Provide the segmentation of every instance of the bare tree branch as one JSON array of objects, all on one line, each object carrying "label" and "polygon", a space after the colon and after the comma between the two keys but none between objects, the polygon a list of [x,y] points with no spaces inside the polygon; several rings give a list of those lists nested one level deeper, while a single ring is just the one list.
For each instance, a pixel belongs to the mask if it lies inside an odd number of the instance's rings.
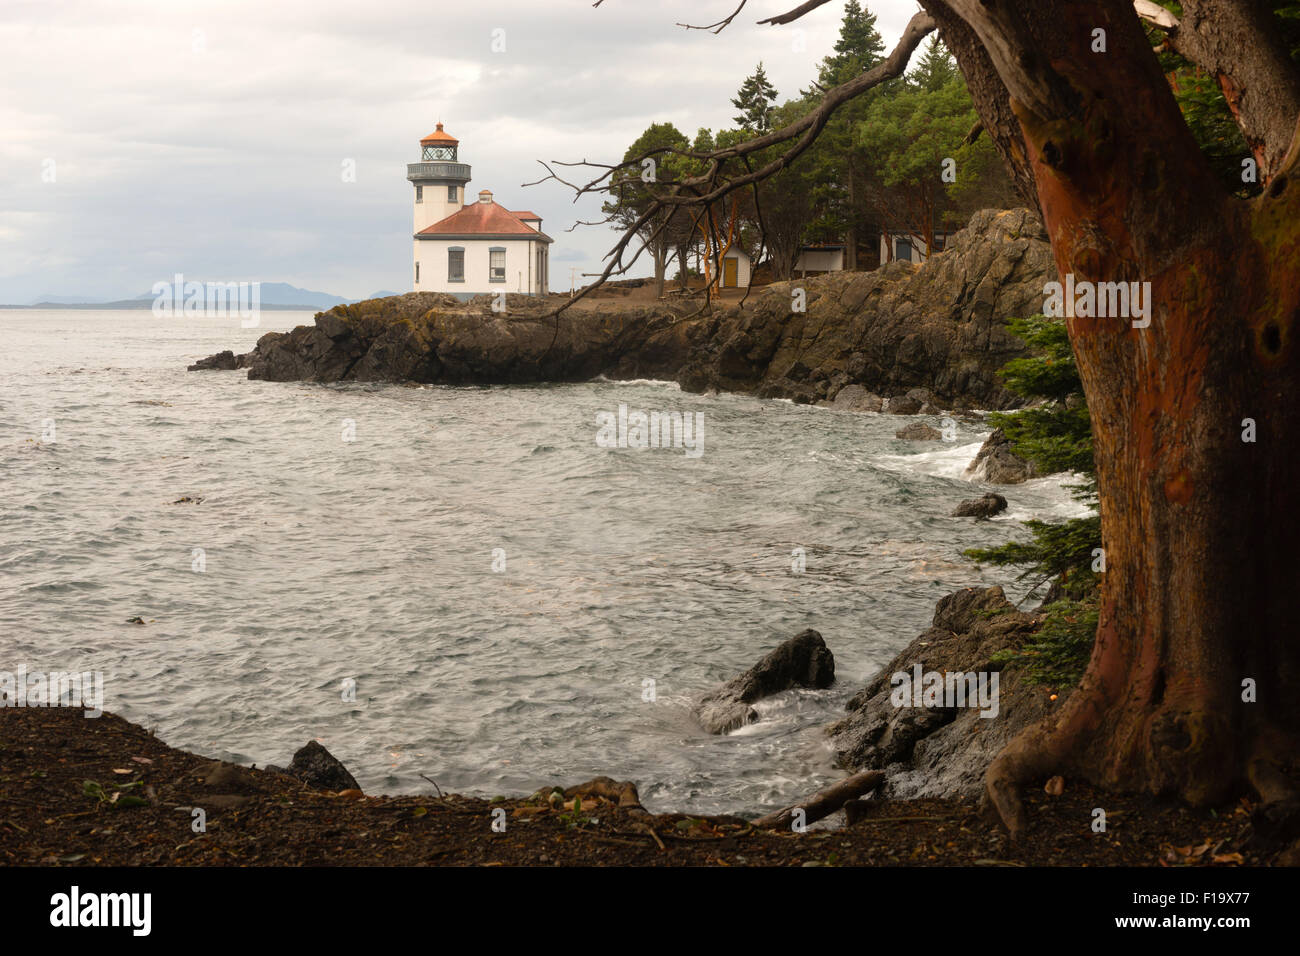
[{"label": "bare tree branch", "polygon": [[1259,166],[1260,182],[1266,184],[1277,174],[1295,134],[1295,117],[1300,114],[1300,75],[1278,31],[1275,15],[1269,6],[1237,0],[1185,0],[1181,20],[1148,0],[1135,0],[1134,9],[1140,18],[1166,33],[1166,45],[1217,79],[1231,111]]},{"label": "bare tree branch", "polygon": [[[589,286],[554,310],[558,328],[559,316],[573,304],[615,275],[624,275],[665,227],[670,217],[666,217],[643,243],[629,262],[622,261],[634,237],[667,209],[699,207],[705,220],[712,223],[711,205],[729,194],[762,181],[779,172],[810,147],[835,112],[841,105],[905,71],[911,56],[924,37],[933,31],[936,25],[927,13],[919,12],[911,18],[894,50],[881,62],[856,77],[829,90],[814,109],[787,126],[722,149],[703,151],[661,146],[619,164],[542,162],[549,174],[529,186],[553,179],[573,189],[575,203],[581,196],[610,191],[615,175],[622,170],[640,167],[643,160],[669,152],[709,164],[703,173],[671,183],[672,191],[655,194],[652,202],[625,231],[605,257],[606,265]],[[560,177],[551,166],[583,166],[604,171],[581,187]],[[781,154],[756,169],[750,167],[747,157],[782,143],[792,143]],[[744,174],[730,177],[723,175],[727,162],[733,160],[743,161],[748,170]]]},{"label": "bare tree branch", "polygon": [[799,19],[808,13],[825,4],[828,0],[807,0],[797,7],[783,14],[758,21],[759,24],[783,25]]},{"label": "bare tree branch", "polygon": [[689,30],[706,30],[712,32],[716,35],[728,26],[743,9],[748,0],[740,0],[739,4],[730,15],[712,24],[705,26],[696,26],[684,23],[675,24]]}]

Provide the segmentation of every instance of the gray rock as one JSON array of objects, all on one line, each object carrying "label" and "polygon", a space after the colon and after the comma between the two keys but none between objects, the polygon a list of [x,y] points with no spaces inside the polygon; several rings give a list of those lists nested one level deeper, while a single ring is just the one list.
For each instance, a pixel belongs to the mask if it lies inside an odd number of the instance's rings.
[{"label": "gray rock", "polygon": [[808,629],[780,645],[747,671],[717,688],[702,698],[694,709],[695,716],[710,733],[723,734],[754,721],[758,715],[750,705],[758,700],[794,687],[825,689],[834,682],[834,658],[818,631]]},{"label": "gray rock", "polygon": [[287,772],[312,787],[322,790],[339,791],[360,788],[357,782],[340,761],[335,758],[320,744],[313,740],[295,753]]},{"label": "gray rock", "polygon": [[909,396],[897,396],[887,400],[882,410],[889,414],[900,415],[911,415],[920,413],[924,403],[920,400]]},{"label": "gray rock", "polygon": [[990,492],[979,498],[966,500],[960,503],[951,515],[955,517],[975,517],[979,519],[986,519],[1002,512],[1007,509],[1007,501],[1003,496]]},{"label": "gray rock", "polygon": [[[847,705],[848,714],[828,729],[840,763],[849,770],[884,769],[889,774],[879,796],[898,799],[933,797],[977,798],[983,792],[983,777],[988,765],[1009,739],[1059,705],[1069,691],[1058,689],[1061,700],[1050,702],[1048,689],[1024,683],[1017,670],[1001,671],[990,660],[998,651],[1022,644],[1038,627],[1042,619],[1016,610],[1006,599],[1001,587],[960,590],[939,601],[931,625],[872,679]],[[997,716],[982,718],[980,707],[897,707],[891,698],[893,674],[912,675],[917,664],[923,672],[998,673]]]},{"label": "gray rock", "polygon": [[237,368],[238,363],[233,351],[225,350],[203,359],[187,367],[187,371],[204,370],[233,370]]},{"label": "gray rock", "polygon": [[1008,333],[1005,319],[1042,311],[1043,284],[1057,276],[1045,230],[1029,210],[984,210],[974,215],[965,229],[954,235],[945,250],[918,266],[893,262],[873,271],[830,273],[798,282],[809,292],[806,313],[791,310],[791,283],[778,281],[752,297],[745,307],[729,309],[706,325],[677,380],[686,391],[702,391],[707,388],[800,400],[821,374],[828,383],[842,373],[854,384],[881,395],[902,396],[910,389],[925,387],[932,407],[1018,408],[1024,401],[1004,387],[996,373],[1008,360],[1028,354],[1023,342]]},{"label": "gray rock", "polygon": [[843,387],[835,395],[832,407],[843,410],[862,412],[880,412],[882,404],[881,397],[870,392],[864,386],[852,384]]},{"label": "gray rock", "polygon": [[966,476],[991,483],[1004,484],[1019,483],[1039,475],[1033,464],[1018,456],[1011,450],[1011,442],[999,427],[987,438],[974,459],[965,471]]},{"label": "gray rock", "polygon": [[941,432],[926,423],[920,422],[913,422],[896,431],[896,438],[907,440],[939,440],[942,436]]}]

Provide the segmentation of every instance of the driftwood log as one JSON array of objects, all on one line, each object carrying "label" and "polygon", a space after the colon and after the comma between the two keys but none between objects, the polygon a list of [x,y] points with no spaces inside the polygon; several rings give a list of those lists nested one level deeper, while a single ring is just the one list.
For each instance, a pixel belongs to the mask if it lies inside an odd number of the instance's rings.
[{"label": "driftwood log", "polygon": [[759,818],[751,823],[756,828],[779,829],[789,828],[798,810],[804,810],[804,823],[812,823],[829,815],[842,807],[847,801],[852,800],[872,790],[882,782],[885,776],[882,771],[872,770],[858,773],[811,795],[799,803]]}]

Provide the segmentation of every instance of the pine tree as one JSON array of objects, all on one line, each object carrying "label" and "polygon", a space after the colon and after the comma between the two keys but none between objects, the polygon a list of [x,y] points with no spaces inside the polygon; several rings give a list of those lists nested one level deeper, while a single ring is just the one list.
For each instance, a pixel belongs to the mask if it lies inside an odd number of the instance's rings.
[{"label": "pine tree", "polygon": [[940,39],[936,35],[930,39],[915,68],[907,76],[912,85],[925,92],[936,92],[958,77],[958,71],[954,60]]},{"label": "pine tree", "polygon": [[840,82],[875,65],[884,58],[884,42],[876,27],[876,16],[860,6],[857,0],[849,0],[846,4],[839,37],[834,46],[834,55],[824,59],[821,69],[821,80],[823,85]]},{"label": "pine tree", "polygon": [[771,127],[768,113],[771,103],[777,99],[777,90],[770,84],[760,60],[754,74],[746,78],[737,95],[731,102],[741,112],[732,120],[743,129],[753,132],[765,132]]},{"label": "pine tree", "polygon": [[[1097,589],[1101,539],[1100,518],[1096,515],[1059,522],[1029,521],[1025,523],[1033,538],[1029,543],[1013,542],[995,548],[968,550],[966,555],[981,562],[1025,567],[1022,577],[1035,576],[1055,580],[1046,605],[1044,623],[1026,645],[998,653],[995,662],[1025,667],[1027,681],[1062,686],[1077,683],[1087,663],[1097,628]],[[1073,471],[1083,476],[1083,482],[1071,488],[1076,498],[1095,506],[1097,499],[1090,418],[1064,321],[1040,316],[1010,321],[1010,329],[1039,353],[1007,363],[1000,374],[1007,388],[1028,399],[1045,399],[1045,403],[1016,412],[990,415],[991,423],[1003,429],[1016,453],[1037,465],[1042,473]]]}]

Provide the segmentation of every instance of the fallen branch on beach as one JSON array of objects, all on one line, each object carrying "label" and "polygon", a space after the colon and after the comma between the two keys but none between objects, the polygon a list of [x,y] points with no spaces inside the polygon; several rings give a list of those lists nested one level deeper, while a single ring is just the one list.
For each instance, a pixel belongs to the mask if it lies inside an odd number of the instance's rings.
[{"label": "fallen branch on beach", "polygon": [[804,812],[803,823],[811,823],[830,815],[839,809],[848,801],[856,798],[876,788],[885,779],[882,771],[873,770],[861,772],[813,794],[800,803],[769,814],[754,821],[752,825],[757,828],[782,829],[789,828],[799,810]]}]

